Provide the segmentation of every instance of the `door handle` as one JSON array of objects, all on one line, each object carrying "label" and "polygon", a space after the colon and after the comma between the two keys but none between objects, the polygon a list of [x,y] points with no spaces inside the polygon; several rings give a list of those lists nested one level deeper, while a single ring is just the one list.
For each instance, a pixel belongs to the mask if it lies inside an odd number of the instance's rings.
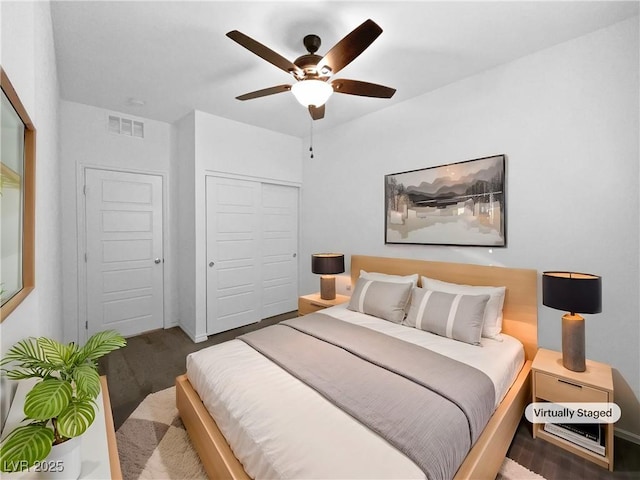
[{"label": "door handle", "polygon": [[160,258],[156,258],[154,261],[155,264],[160,264],[162,260]]}]

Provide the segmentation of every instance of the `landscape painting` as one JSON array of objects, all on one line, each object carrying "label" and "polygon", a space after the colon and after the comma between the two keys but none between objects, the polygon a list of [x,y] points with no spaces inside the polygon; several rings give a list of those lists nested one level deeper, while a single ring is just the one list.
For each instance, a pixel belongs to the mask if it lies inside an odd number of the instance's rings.
[{"label": "landscape painting", "polygon": [[417,170],[385,175],[385,200],[386,208],[385,231],[385,244],[414,244],[506,247],[505,202],[505,154]]}]

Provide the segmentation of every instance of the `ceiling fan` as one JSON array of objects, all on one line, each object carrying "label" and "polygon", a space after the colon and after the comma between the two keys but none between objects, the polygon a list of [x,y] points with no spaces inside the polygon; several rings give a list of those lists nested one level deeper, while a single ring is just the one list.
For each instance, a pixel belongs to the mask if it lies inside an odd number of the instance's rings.
[{"label": "ceiling fan", "polygon": [[303,43],[308,52],[292,62],[255,40],[236,30],[228,32],[227,36],[250,51],[277,67],[292,75],[296,81],[293,85],[285,84],[259,90],[235,97],[239,100],[247,100],[284,92],[291,91],[299,102],[308,109],[313,120],[323,119],[325,112],[325,103],[333,92],[361,96],[383,98],[391,98],[397,90],[385,86],[356,80],[342,79],[330,80],[332,76],[340,71],[358,56],[382,33],[382,29],[370,19],[363,23],[341,40],[322,57],[316,54],[321,44],[321,38],[312,34],[304,37]]}]

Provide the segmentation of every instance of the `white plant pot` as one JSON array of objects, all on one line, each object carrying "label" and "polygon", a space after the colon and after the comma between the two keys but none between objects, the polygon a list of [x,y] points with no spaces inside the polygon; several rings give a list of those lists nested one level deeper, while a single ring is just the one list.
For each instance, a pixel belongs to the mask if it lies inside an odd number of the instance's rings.
[{"label": "white plant pot", "polygon": [[76,480],[80,477],[82,463],[81,458],[80,441],[81,437],[75,437],[63,443],[53,446],[51,451],[47,458],[40,464],[38,475],[38,479],[47,480]]}]

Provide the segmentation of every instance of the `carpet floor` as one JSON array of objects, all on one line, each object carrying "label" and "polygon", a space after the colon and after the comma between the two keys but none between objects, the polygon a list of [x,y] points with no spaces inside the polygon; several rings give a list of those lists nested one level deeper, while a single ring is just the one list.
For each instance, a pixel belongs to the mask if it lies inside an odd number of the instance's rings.
[{"label": "carpet floor", "polygon": [[[148,395],[117,431],[116,435],[122,471],[124,480],[150,479],[159,480],[168,480],[207,479],[206,474],[196,452],[193,448],[185,428],[180,419],[175,404],[175,386],[161,391]],[[506,458],[496,480],[545,480],[541,476],[528,470],[511,459]]]}]

